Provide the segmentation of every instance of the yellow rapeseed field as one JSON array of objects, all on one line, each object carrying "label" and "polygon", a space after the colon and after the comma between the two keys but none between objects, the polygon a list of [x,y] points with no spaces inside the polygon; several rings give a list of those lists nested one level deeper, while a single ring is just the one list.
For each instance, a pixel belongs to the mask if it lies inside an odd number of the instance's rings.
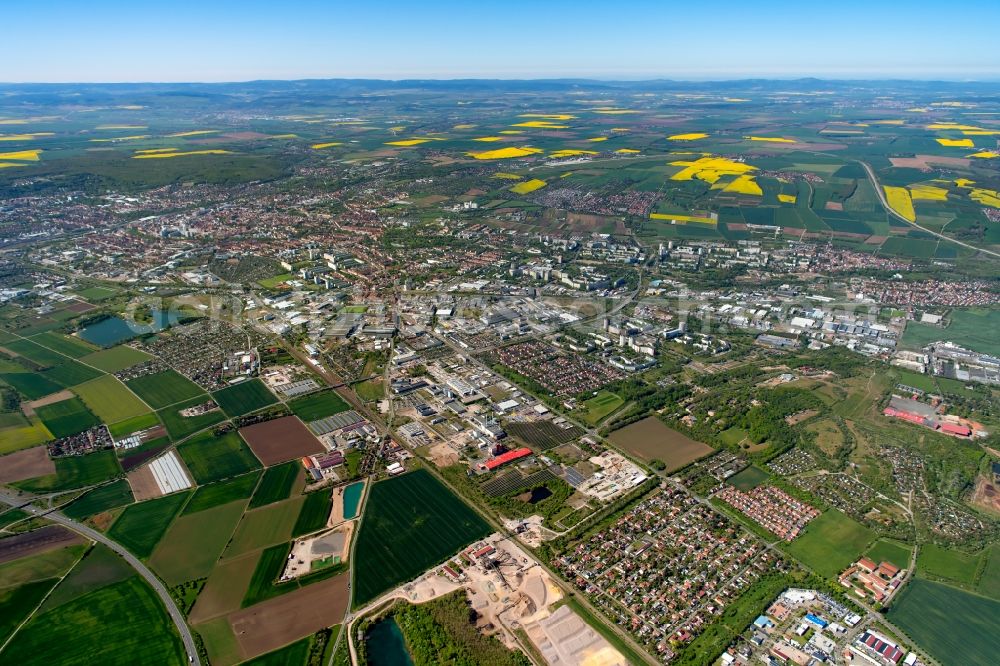
[{"label": "yellow rapeseed field", "polygon": [[797,140],[780,137],[747,136],[743,138],[752,141],[764,142],[781,143],[796,143]]},{"label": "yellow rapeseed field", "polygon": [[23,166],[23,164],[19,163],[0,162],[0,168],[8,168],[12,167]]},{"label": "yellow rapeseed field", "polygon": [[994,159],[1000,157],[1000,153],[993,151],[985,150],[979,152],[968,155],[968,157],[974,158],[987,159]]},{"label": "yellow rapeseed field", "polygon": [[683,133],[681,134],[677,134],[667,137],[670,141],[687,141],[701,139],[706,138],[710,135],[706,133]]},{"label": "yellow rapeseed field", "polygon": [[890,207],[905,219],[911,222],[915,222],[916,216],[909,190],[903,187],[887,186],[883,186]]},{"label": "yellow rapeseed field", "polygon": [[51,132],[40,132],[36,133],[31,133],[8,135],[0,135],[0,141],[29,141],[41,137],[53,136],[55,134]]},{"label": "yellow rapeseed field", "polygon": [[521,131],[519,130],[503,130],[499,132],[500,134],[509,135],[521,135],[525,134]]},{"label": "yellow rapeseed field", "polygon": [[638,110],[620,109],[599,109],[594,111],[596,113],[606,115],[620,115],[635,114],[640,112]]},{"label": "yellow rapeseed field", "polygon": [[183,156],[202,155],[211,155],[232,154],[231,151],[219,149],[209,149],[207,150],[177,152],[163,152],[138,155],[134,155],[132,159],[144,159],[171,158]]},{"label": "yellow rapeseed field", "polygon": [[519,180],[523,178],[520,175],[506,172],[498,172],[492,175],[495,178],[511,180]]},{"label": "yellow rapeseed field", "polygon": [[288,134],[284,134],[270,135],[270,138],[275,139],[292,139],[299,138],[297,134],[290,133]]},{"label": "yellow rapeseed field", "polygon": [[723,188],[723,192],[727,192],[751,195],[762,196],[763,192],[752,175],[740,175]]},{"label": "yellow rapeseed field", "polygon": [[780,202],[785,203],[790,203],[794,204],[797,200],[797,196],[789,194],[778,194],[778,198]]},{"label": "yellow rapeseed field", "polygon": [[717,224],[717,220],[711,217],[701,216],[694,216],[673,214],[651,213],[649,217],[655,220],[672,220],[681,223],[693,222],[703,224]]},{"label": "yellow rapeseed field", "polygon": [[433,139],[425,138],[423,139],[408,139],[386,142],[385,145],[397,146],[406,147],[414,146],[429,142]]},{"label": "yellow rapeseed field", "polygon": [[175,152],[179,149],[175,148],[155,148],[153,149],[144,149],[135,151],[136,154],[149,154],[156,153]]},{"label": "yellow rapeseed field", "polygon": [[551,152],[548,156],[555,158],[562,158],[583,155],[594,155],[599,154],[594,151],[575,149],[563,149]]},{"label": "yellow rapeseed field", "polygon": [[589,142],[600,142],[607,141],[609,137],[596,137],[592,138],[586,140]]},{"label": "yellow rapeseed field", "polygon": [[936,138],[936,141],[941,145],[947,147],[962,147],[973,148],[975,143],[970,139],[958,139],[940,138]]},{"label": "yellow rapeseed field", "polygon": [[640,150],[627,148],[622,148],[615,151],[615,153],[620,154],[637,154],[641,152]]},{"label": "yellow rapeseed field", "polygon": [[996,136],[1000,135],[1000,130],[963,130],[962,134],[966,136]]},{"label": "yellow rapeseed field", "polygon": [[97,130],[129,130],[146,129],[149,127],[145,125],[101,125],[96,127]]},{"label": "yellow rapeseed field", "polygon": [[38,149],[31,149],[33,150],[28,150],[0,153],[0,161],[39,161],[39,155],[42,151]]},{"label": "yellow rapeseed field", "polygon": [[29,121],[26,119],[0,119],[0,125],[21,125],[28,124]]},{"label": "yellow rapeseed field", "polygon": [[567,114],[545,114],[528,113],[519,115],[518,117],[527,118],[535,118],[547,120],[557,120],[562,121],[574,119],[578,116]]},{"label": "yellow rapeseed field", "polygon": [[947,201],[948,189],[935,186],[923,184],[916,184],[909,187],[911,199],[915,201],[919,200],[934,201]]},{"label": "yellow rapeseed field", "polygon": [[741,175],[756,170],[756,167],[724,158],[707,156],[694,161],[679,161],[671,162],[671,166],[681,166],[686,168],[670,177],[679,181],[697,179],[705,182],[714,183],[723,175]]},{"label": "yellow rapeseed field", "polygon": [[739,98],[727,97],[723,99],[725,100],[724,101],[732,103],[739,103],[750,102],[751,100],[743,98]]},{"label": "yellow rapeseed field", "polygon": [[499,149],[479,152],[471,152],[466,155],[481,160],[504,159],[524,157],[533,154],[542,153],[541,149],[526,147],[507,147]]},{"label": "yellow rapeseed field", "polygon": [[979,188],[973,188],[969,195],[971,199],[983,205],[995,208],[1000,208],[1000,192]]},{"label": "yellow rapeseed field", "polygon": [[516,184],[509,188],[513,192],[519,194],[526,194],[542,188],[547,185],[546,181],[538,179],[532,179]]},{"label": "yellow rapeseed field", "polygon": [[492,142],[501,141],[504,137],[496,136],[485,136],[487,137],[482,137],[471,139],[478,142]]},{"label": "yellow rapeseed field", "polygon": [[330,147],[338,146],[343,145],[342,142],[326,142],[322,143],[313,144],[311,147],[318,150]]},{"label": "yellow rapeseed field", "polygon": [[471,129],[477,126],[474,124],[458,124],[453,126],[453,129],[459,129],[457,130],[467,129]]},{"label": "yellow rapeseed field", "polygon": [[982,129],[980,127],[955,123],[934,123],[926,126],[926,129],[933,130],[944,130],[967,131],[978,131]]},{"label": "yellow rapeseed field", "polygon": [[526,122],[517,123],[511,126],[516,127],[537,128],[548,129],[566,129],[570,127],[567,125],[559,124],[548,121],[524,121]]}]

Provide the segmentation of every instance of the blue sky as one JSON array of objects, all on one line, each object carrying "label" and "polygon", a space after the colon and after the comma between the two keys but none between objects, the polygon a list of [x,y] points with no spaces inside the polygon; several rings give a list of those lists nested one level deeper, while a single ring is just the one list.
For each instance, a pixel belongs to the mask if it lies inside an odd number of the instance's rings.
[{"label": "blue sky", "polygon": [[817,0],[601,1],[581,0],[489,1],[269,0],[2,0],[3,55],[0,59],[0,81],[232,81],[263,79],[360,77],[383,78],[530,78],[575,77],[618,78],[868,77],[1000,79],[1000,41],[987,36],[1000,24],[1000,1],[840,0],[834,3]]}]

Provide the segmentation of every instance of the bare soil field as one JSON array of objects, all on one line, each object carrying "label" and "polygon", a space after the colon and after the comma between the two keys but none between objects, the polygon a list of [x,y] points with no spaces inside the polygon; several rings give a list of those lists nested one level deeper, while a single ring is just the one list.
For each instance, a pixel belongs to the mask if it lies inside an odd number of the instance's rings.
[{"label": "bare soil field", "polygon": [[996,485],[986,476],[980,476],[977,481],[975,488],[969,500],[970,504],[994,514],[1000,515],[1000,488]]},{"label": "bare soil field", "polygon": [[616,446],[645,461],[658,459],[666,463],[666,470],[670,472],[680,468],[712,452],[714,449],[706,444],[691,439],[685,435],[672,429],[655,417],[649,417],[611,433],[609,438]]},{"label": "bare soil field", "polygon": [[0,483],[7,483],[55,473],[55,464],[48,458],[46,446],[37,446],[0,457]]},{"label": "bare soil field", "polygon": [[230,615],[230,623],[245,660],[274,650],[302,637],[342,622],[348,606],[349,594],[348,587],[350,574],[342,574],[255,605]]},{"label": "bare soil field", "polygon": [[0,540],[0,564],[22,558],[31,556],[83,542],[83,537],[59,525],[50,525],[39,529],[9,537]]},{"label": "bare soil field", "polygon": [[127,474],[127,479],[137,502],[160,497],[162,494],[149,466],[145,465],[132,471]]},{"label": "bare soil field", "polygon": [[266,467],[312,454],[320,453],[325,450],[319,441],[296,416],[288,416],[242,428],[239,432],[254,453]]},{"label": "bare soil field", "polygon": [[52,404],[73,398],[76,395],[67,389],[66,389],[33,401],[25,403],[29,408],[33,410],[40,407]]},{"label": "bare soil field", "polygon": [[970,158],[949,157],[929,155],[917,155],[914,157],[890,157],[890,161],[894,167],[910,168],[914,168],[926,171],[932,170],[931,164],[949,167],[961,167],[968,168],[970,164]]},{"label": "bare soil field", "polygon": [[440,468],[456,464],[459,462],[459,455],[446,443],[439,443],[432,446],[428,451],[429,456],[436,466]]}]

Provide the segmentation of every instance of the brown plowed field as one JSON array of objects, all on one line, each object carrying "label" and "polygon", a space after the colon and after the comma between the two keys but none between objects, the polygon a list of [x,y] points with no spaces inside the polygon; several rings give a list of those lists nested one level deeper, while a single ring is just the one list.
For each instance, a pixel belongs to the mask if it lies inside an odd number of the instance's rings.
[{"label": "brown plowed field", "polygon": [[0,563],[3,563],[83,542],[83,537],[60,525],[50,525],[39,529],[9,537],[0,540]]},{"label": "brown plowed field", "polygon": [[254,453],[266,467],[312,454],[321,453],[325,450],[319,441],[296,416],[288,416],[242,428],[239,432]]},{"label": "brown plowed field", "polygon": [[55,473],[55,464],[49,459],[46,446],[37,446],[0,457],[0,483],[7,483]]}]

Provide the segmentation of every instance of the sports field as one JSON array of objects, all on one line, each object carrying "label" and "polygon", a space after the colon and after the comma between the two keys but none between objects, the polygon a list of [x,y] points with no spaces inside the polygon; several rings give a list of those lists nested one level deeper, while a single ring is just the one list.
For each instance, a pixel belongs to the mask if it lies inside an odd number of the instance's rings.
[{"label": "sports field", "polygon": [[875,537],[872,531],[836,509],[830,509],[806,525],[799,537],[792,542],[783,546],[788,552],[821,575],[830,578],[835,578],[861,555]]},{"label": "sports field", "polygon": [[103,423],[115,423],[152,411],[120,381],[113,374],[104,376],[77,386],[73,390]]},{"label": "sports field", "polygon": [[983,664],[996,663],[996,639],[1000,634],[1000,602],[966,592],[951,586],[918,578],[910,581],[901,591],[888,612],[888,619],[905,631],[942,664]]},{"label": "sports field", "polygon": [[86,666],[94,664],[129,664],[140,666],[178,665],[187,663],[182,644],[170,619],[153,591],[137,576],[98,589],[34,617],[21,630],[3,652],[4,661],[13,664],[60,664]]},{"label": "sports field", "polygon": [[95,352],[81,358],[82,362],[109,373],[114,373],[152,358],[150,355],[126,345],[120,345],[111,348]]},{"label": "sports field", "polygon": [[145,558],[150,555],[191,493],[187,491],[131,505],[122,513],[108,531],[108,535],[126,547],[139,557]]},{"label": "sports field", "polygon": [[231,417],[240,416],[276,403],[277,399],[259,379],[251,379],[215,392],[211,395],[217,404]]},{"label": "sports field", "polygon": [[79,398],[74,398],[38,407],[35,412],[45,426],[55,438],[59,438],[69,436],[83,431],[100,423],[101,422],[87,407]]},{"label": "sports field", "polygon": [[669,427],[657,418],[651,416],[613,432],[609,437],[614,444],[628,453],[647,462],[656,459],[663,461],[668,472],[674,471],[714,451],[714,449],[706,444],[696,441]]},{"label": "sports field", "polygon": [[592,425],[596,425],[600,421],[620,407],[625,401],[617,395],[607,391],[600,391],[597,395],[585,401],[582,406],[585,411],[583,415],[583,419]]},{"label": "sports field", "polygon": [[162,372],[150,375],[146,375],[127,381],[126,385],[144,401],[154,409],[158,409],[205,394],[200,387],[173,370],[167,370]]},{"label": "sports field", "polygon": [[176,448],[198,484],[204,484],[239,475],[252,470],[260,468],[260,464],[240,437],[234,430],[217,437],[212,431],[205,431],[193,437]]},{"label": "sports field", "polygon": [[149,560],[150,566],[171,586],[208,576],[229,540],[245,509],[245,501],[237,501],[178,517],[159,541]]},{"label": "sports field", "polygon": [[878,540],[866,551],[865,555],[878,563],[886,560],[900,568],[909,568],[910,558],[912,551],[912,547],[897,541],[883,538]]},{"label": "sports field", "polygon": [[330,390],[311,394],[291,401],[287,404],[293,413],[307,423],[316,420],[347,410],[350,406],[334,391]]},{"label": "sports field", "polygon": [[763,470],[752,465],[732,476],[727,479],[727,483],[740,490],[744,491],[748,491],[758,486],[769,478],[769,474]]},{"label": "sports field", "polygon": [[364,520],[358,533],[353,575],[356,606],[361,606],[388,590],[415,577],[432,566],[442,561],[470,543],[489,534],[491,528],[477,514],[425,469],[374,484],[369,491]]},{"label": "sports field", "polygon": [[251,472],[223,481],[201,486],[196,490],[194,495],[184,508],[182,515],[194,513],[242,499],[248,499],[254,493],[254,489],[260,476],[259,472]]}]

